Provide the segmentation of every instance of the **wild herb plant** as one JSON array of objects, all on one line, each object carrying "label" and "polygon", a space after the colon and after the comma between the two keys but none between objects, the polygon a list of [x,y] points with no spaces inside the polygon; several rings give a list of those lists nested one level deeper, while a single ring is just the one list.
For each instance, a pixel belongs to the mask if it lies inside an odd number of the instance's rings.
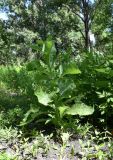
[{"label": "wild herb plant", "polygon": [[76,63],[76,62],[71,59],[68,62],[62,61],[62,55],[56,55],[56,52],[55,47],[53,41],[48,39],[48,40],[44,42],[41,41],[40,40],[36,47],[40,47],[39,44],[41,44],[41,50],[40,51],[43,55],[41,60],[36,60],[31,62],[26,65],[26,70],[28,71],[28,75],[29,75],[33,76],[34,80],[31,86],[30,86],[34,92],[31,96],[34,97],[35,101],[34,102],[32,101],[30,110],[26,113],[22,123],[20,124],[23,125],[30,123],[35,120],[37,123],[41,122],[50,123],[54,124],[57,127],[64,127],[65,129],[65,126],[70,127],[67,125],[70,118],[74,116],[79,115],[83,116],[90,115],[94,112],[94,110],[93,106],[89,106],[83,103],[79,97],[82,97],[78,93],[77,83],[76,85],[77,76],[82,73],[81,72]]},{"label": "wild herb plant", "polygon": [[79,140],[81,147],[81,152],[80,152],[82,156],[82,158],[83,160],[87,159],[91,159],[95,158],[101,160],[113,159],[112,158],[113,154],[112,154],[111,150],[113,151],[112,147],[113,141],[112,143],[112,139],[109,133],[109,132],[106,131],[101,133],[102,132],[100,132],[96,130],[95,131],[95,135],[92,135],[91,132],[89,137],[85,136],[86,140],[85,141]]},{"label": "wild herb plant", "polygon": [[3,160],[17,160],[17,157],[8,155],[7,153],[3,152],[1,153],[0,154],[0,159]]},{"label": "wild herb plant", "polygon": [[112,97],[113,93],[112,88],[112,70],[113,66],[112,63],[113,55],[108,55],[106,56],[95,53],[85,53],[77,58],[74,59],[69,53],[63,52],[56,55],[56,49],[54,43],[50,38],[46,41],[40,41],[35,45],[31,47],[40,53],[40,59],[33,60],[20,67],[12,66],[4,68],[2,67],[0,71],[2,76],[0,77],[3,84],[3,79],[5,79],[4,84],[10,89],[14,91],[12,92],[17,92],[21,95],[26,95],[26,97],[30,107],[27,111],[21,124],[22,125],[28,124],[34,122],[41,123],[45,124],[50,123],[58,127],[62,127],[66,128],[75,126],[74,124],[77,118],[80,120],[89,119],[91,123],[99,123],[107,126],[109,120],[112,116],[112,109],[113,111],[112,102]]}]

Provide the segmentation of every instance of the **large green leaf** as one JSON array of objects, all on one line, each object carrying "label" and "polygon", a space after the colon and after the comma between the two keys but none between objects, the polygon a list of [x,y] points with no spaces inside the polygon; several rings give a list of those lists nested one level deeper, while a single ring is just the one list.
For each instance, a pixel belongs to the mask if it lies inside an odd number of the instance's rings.
[{"label": "large green leaf", "polygon": [[113,60],[109,60],[109,62],[113,64]]},{"label": "large green leaf", "polygon": [[74,105],[73,106],[65,112],[67,113],[65,114],[72,115],[78,115],[82,116],[89,115],[93,114],[94,110],[94,108],[90,106],[88,106],[82,103],[78,103]]},{"label": "large green leaf", "polygon": [[59,110],[60,118],[64,118],[62,117],[64,116],[66,112],[69,108],[68,106],[63,105],[58,108]]},{"label": "large green leaf", "polygon": [[56,49],[54,43],[51,39],[48,38],[45,43],[45,52],[44,50],[45,57],[48,62],[48,63],[51,68],[55,60],[56,56]]},{"label": "large green leaf", "polygon": [[23,126],[28,124],[32,122],[35,118],[37,118],[36,122],[42,122],[47,120],[43,118],[39,118],[39,116],[43,115],[47,115],[49,113],[45,110],[46,111],[41,111],[40,108],[39,108],[36,106],[31,106],[31,107],[28,111],[24,116],[24,118],[20,124],[19,126]]},{"label": "large green leaf", "polygon": [[53,46],[53,41],[49,40],[48,39],[45,43],[45,52],[49,54],[50,54],[51,50]]},{"label": "large green leaf", "polygon": [[[32,106],[31,104],[31,107],[24,116],[24,118],[20,124],[19,126],[23,126],[31,122],[37,117],[39,116],[37,115],[40,115],[39,107],[38,109],[36,106]],[[31,117],[31,115],[32,115],[32,116]]]},{"label": "large green leaf", "polygon": [[75,63],[72,63],[68,64],[66,67],[65,65],[64,71],[64,75],[73,74],[80,74],[81,72],[78,67],[77,67]]},{"label": "large green leaf", "polygon": [[105,68],[98,68],[100,69],[95,69],[97,72],[106,74],[110,73],[108,72],[110,71]]},{"label": "large green leaf", "polygon": [[36,97],[37,96],[39,103],[40,103],[46,106],[51,102],[52,102],[51,96],[52,95],[45,92],[41,89],[40,89],[36,91],[35,92]]}]

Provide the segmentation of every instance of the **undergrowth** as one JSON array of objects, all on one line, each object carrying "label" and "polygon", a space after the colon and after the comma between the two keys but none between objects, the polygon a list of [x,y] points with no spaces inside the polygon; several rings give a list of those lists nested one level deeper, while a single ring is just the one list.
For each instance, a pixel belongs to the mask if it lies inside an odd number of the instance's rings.
[{"label": "undergrowth", "polygon": [[[0,69],[0,124],[3,128],[7,126],[17,127],[27,133],[31,129],[46,130],[49,126],[51,133],[57,132],[58,134],[70,132],[79,134],[84,132],[83,137],[91,130],[88,126],[92,126],[100,130],[100,133],[106,129],[112,133],[113,127],[112,129],[113,123],[111,120],[113,116],[113,80],[112,82],[113,74],[113,55],[109,54],[105,56],[93,52],[89,53],[84,53],[77,58],[73,58],[69,53],[60,53],[56,56],[56,50],[53,42],[49,39],[44,42],[40,42],[42,48],[37,45],[36,50],[38,49],[43,56],[38,60],[33,60],[28,62],[21,66],[11,65],[13,66],[1,66]],[[99,157],[100,157],[100,152],[94,156]],[[32,131],[29,133],[32,135]]]}]

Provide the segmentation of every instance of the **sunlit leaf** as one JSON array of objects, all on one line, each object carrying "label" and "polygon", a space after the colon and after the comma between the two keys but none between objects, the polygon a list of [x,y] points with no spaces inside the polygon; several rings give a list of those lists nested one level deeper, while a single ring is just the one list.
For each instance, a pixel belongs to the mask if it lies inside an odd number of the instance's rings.
[{"label": "sunlit leaf", "polygon": [[64,75],[73,74],[80,74],[81,72],[77,66],[73,63],[70,64],[66,66],[65,65],[64,71]]},{"label": "sunlit leaf", "polygon": [[113,60],[109,60],[109,62],[113,64]]},{"label": "sunlit leaf", "polygon": [[82,103],[80,103],[73,105],[73,106],[65,112],[69,115],[78,115],[82,116],[89,115],[93,114],[94,110],[94,108],[90,106],[88,106]]},{"label": "sunlit leaf", "polygon": [[59,111],[60,117],[61,119],[65,114],[66,110],[70,108],[69,107],[64,105],[63,105],[59,107]]},{"label": "sunlit leaf", "polygon": [[41,89],[40,89],[36,91],[35,92],[36,97],[37,96],[39,103],[40,103],[46,106],[51,102],[52,102],[51,95],[45,92]]}]

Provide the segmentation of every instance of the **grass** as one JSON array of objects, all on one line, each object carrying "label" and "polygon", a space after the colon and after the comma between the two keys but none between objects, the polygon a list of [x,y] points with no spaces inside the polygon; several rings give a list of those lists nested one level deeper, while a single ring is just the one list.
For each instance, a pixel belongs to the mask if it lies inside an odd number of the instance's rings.
[{"label": "grass", "polygon": [[1,89],[0,92],[0,111],[1,109],[0,118],[0,125],[5,126],[5,125],[8,126],[12,125],[14,126],[19,124],[22,119],[24,114],[27,110],[29,106],[29,101],[27,97],[26,96],[22,96],[15,93],[13,93],[13,96],[11,92],[7,90]]}]

